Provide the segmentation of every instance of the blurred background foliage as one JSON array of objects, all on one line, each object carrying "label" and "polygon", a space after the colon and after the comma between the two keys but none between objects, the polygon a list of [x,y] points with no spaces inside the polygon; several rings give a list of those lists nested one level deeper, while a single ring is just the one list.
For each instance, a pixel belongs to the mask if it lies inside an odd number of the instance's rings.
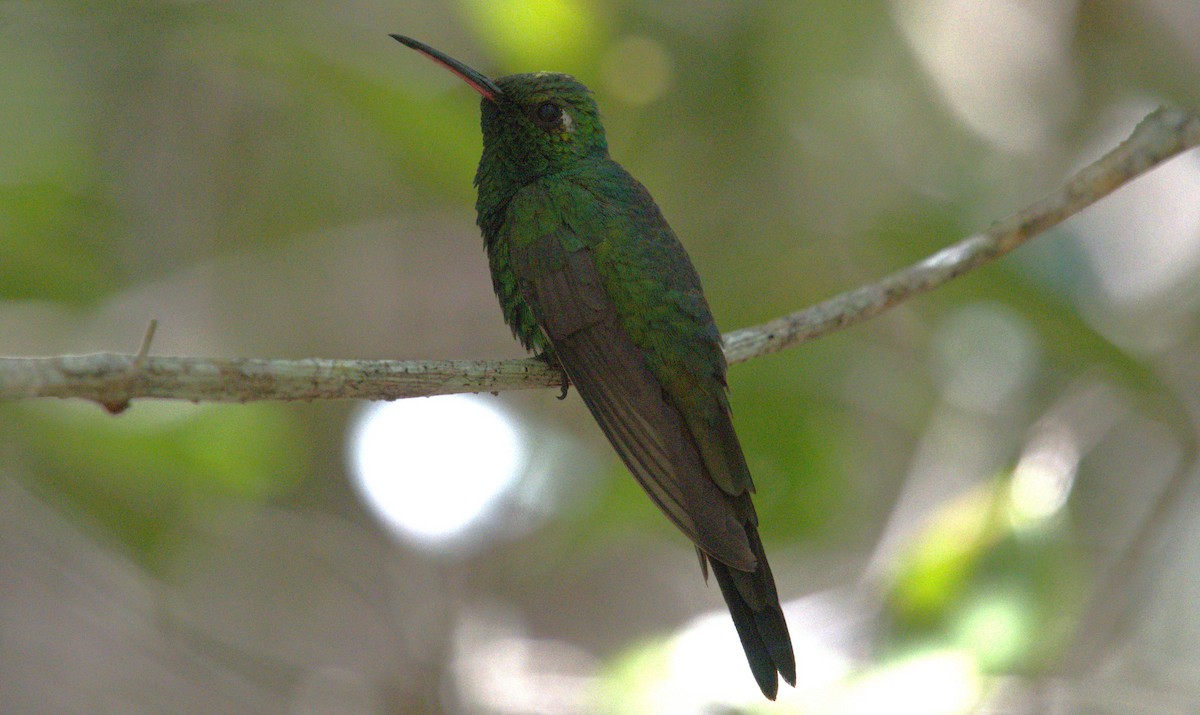
[{"label": "blurred background foliage", "polygon": [[[512,393],[457,403],[498,415],[514,469],[486,484],[470,480],[501,460],[455,461],[492,444],[459,421],[419,437],[424,412],[381,433],[392,461],[373,482],[364,453],[378,411],[351,404],[217,406],[139,402],[118,419],[87,403],[0,404],[0,711],[23,712],[698,712],[724,708],[766,712],[1195,712],[1200,705],[1200,566],[1194,455],[1200,375],[1200,158],[1192,151],[1000,262],[853,330],[731,369],[734,414],[756,479],[762,527],[796,642],[801,682],[772,705],[759,699],[716,590],[701,583],[690,545],[661,517],[619,465],[576,397]],[[917,0],[818,2],[519,0],[440,2],[30,2],[0,2],[0,355],[134,351],[148,318],[160,320],[155,354],[265,357],[492,358],[520,356],[495,306],[474,220],[472,178],[479,147],[477,97],[453,77],[387,38],[389,31],[416,36],[488,73],[565,70],[591,86],[604,113],[613,155],[648,186],[692,254],[722,328],[747,327],[870,281],[1016,211],[1116,144],[1157,104],[1196,108],[1200,90],[1200,7],[1192,0]],[[428,518],[443,502],[474,503],[455,525],[418,533],[388,514],[387,497]],[[425,446],[435,455],[421,466],[403,461]]]}]

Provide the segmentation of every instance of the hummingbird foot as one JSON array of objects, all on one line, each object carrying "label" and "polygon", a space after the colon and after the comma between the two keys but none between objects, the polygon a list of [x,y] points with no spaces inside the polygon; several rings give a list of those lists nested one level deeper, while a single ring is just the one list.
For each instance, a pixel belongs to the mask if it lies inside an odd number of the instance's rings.
[{"label": "hummingbird foot", "polygon": [[570,379],[551,347],[535,355],[536,358],[544,362],[550,367],[559,371],[562,375],[562,380],[561,391],[557,398],[559,400],[563,400],[567,397],[569,389],[571,385]]}]

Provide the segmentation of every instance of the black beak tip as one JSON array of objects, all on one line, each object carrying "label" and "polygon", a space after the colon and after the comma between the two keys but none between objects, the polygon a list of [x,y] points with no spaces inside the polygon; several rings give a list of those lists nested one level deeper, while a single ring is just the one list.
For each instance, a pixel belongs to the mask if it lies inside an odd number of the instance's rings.
[{"label": "black beak tip", "polygon": [[495,82],[476,70],[432,47],[412,38],[399,34],[389,33],[389,36],[402,44],[423,54],[457,75],[489,101],[494,101],[503,93]]}]

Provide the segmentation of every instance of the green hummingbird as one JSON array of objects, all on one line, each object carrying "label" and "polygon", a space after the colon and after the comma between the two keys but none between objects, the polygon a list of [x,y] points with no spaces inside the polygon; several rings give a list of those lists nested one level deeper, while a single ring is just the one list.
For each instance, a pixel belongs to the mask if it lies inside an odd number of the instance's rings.
[{"label": "green hummingbird", "polygon": [[710,566],[732,617],[754,677],[767,698],[776,698],[778,674],[795,686],[794,653],[771,571],[758,533],[751,476],[731,420],[721,339],[692,263],[646,188],[610,157],[598,108],[588,89],[569,75],[543,72],[491,78],[425,44],[402,35],[390,36],[447,68],[481,95],[483,151],[475,178],[477,221],[483,236],[494,288],[506,321],[522,344],[562,371],[575,388],[620,457],[656,505],[695,545],[705,580]]}]

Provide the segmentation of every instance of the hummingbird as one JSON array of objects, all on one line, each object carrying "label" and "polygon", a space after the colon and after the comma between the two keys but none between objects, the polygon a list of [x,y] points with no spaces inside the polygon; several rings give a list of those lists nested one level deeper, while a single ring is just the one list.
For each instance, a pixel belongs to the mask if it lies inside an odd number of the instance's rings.
[{"label": "hummingbird", "polygon": [[776,699],[779,675],[794,687],[796,675],[793,649],[775,585],[757,529],[758,519],[750,497],[755,488],[732,421],[721,338],[692,262],[647,189],[610,156],[597,105],[588,89],[568,74],[541,72],[490,78],[425,43],[394,33],[394,39],[450,70],[481,95],[482,155],[475,175],[477,223],[482,233],[493,284],[504,318],[521,344],[564,373],[563,394],[572,384],[625,465],[665,516],[694,543],[705,581],[711,568],[731,615],[754,677],[766,698]]}]

